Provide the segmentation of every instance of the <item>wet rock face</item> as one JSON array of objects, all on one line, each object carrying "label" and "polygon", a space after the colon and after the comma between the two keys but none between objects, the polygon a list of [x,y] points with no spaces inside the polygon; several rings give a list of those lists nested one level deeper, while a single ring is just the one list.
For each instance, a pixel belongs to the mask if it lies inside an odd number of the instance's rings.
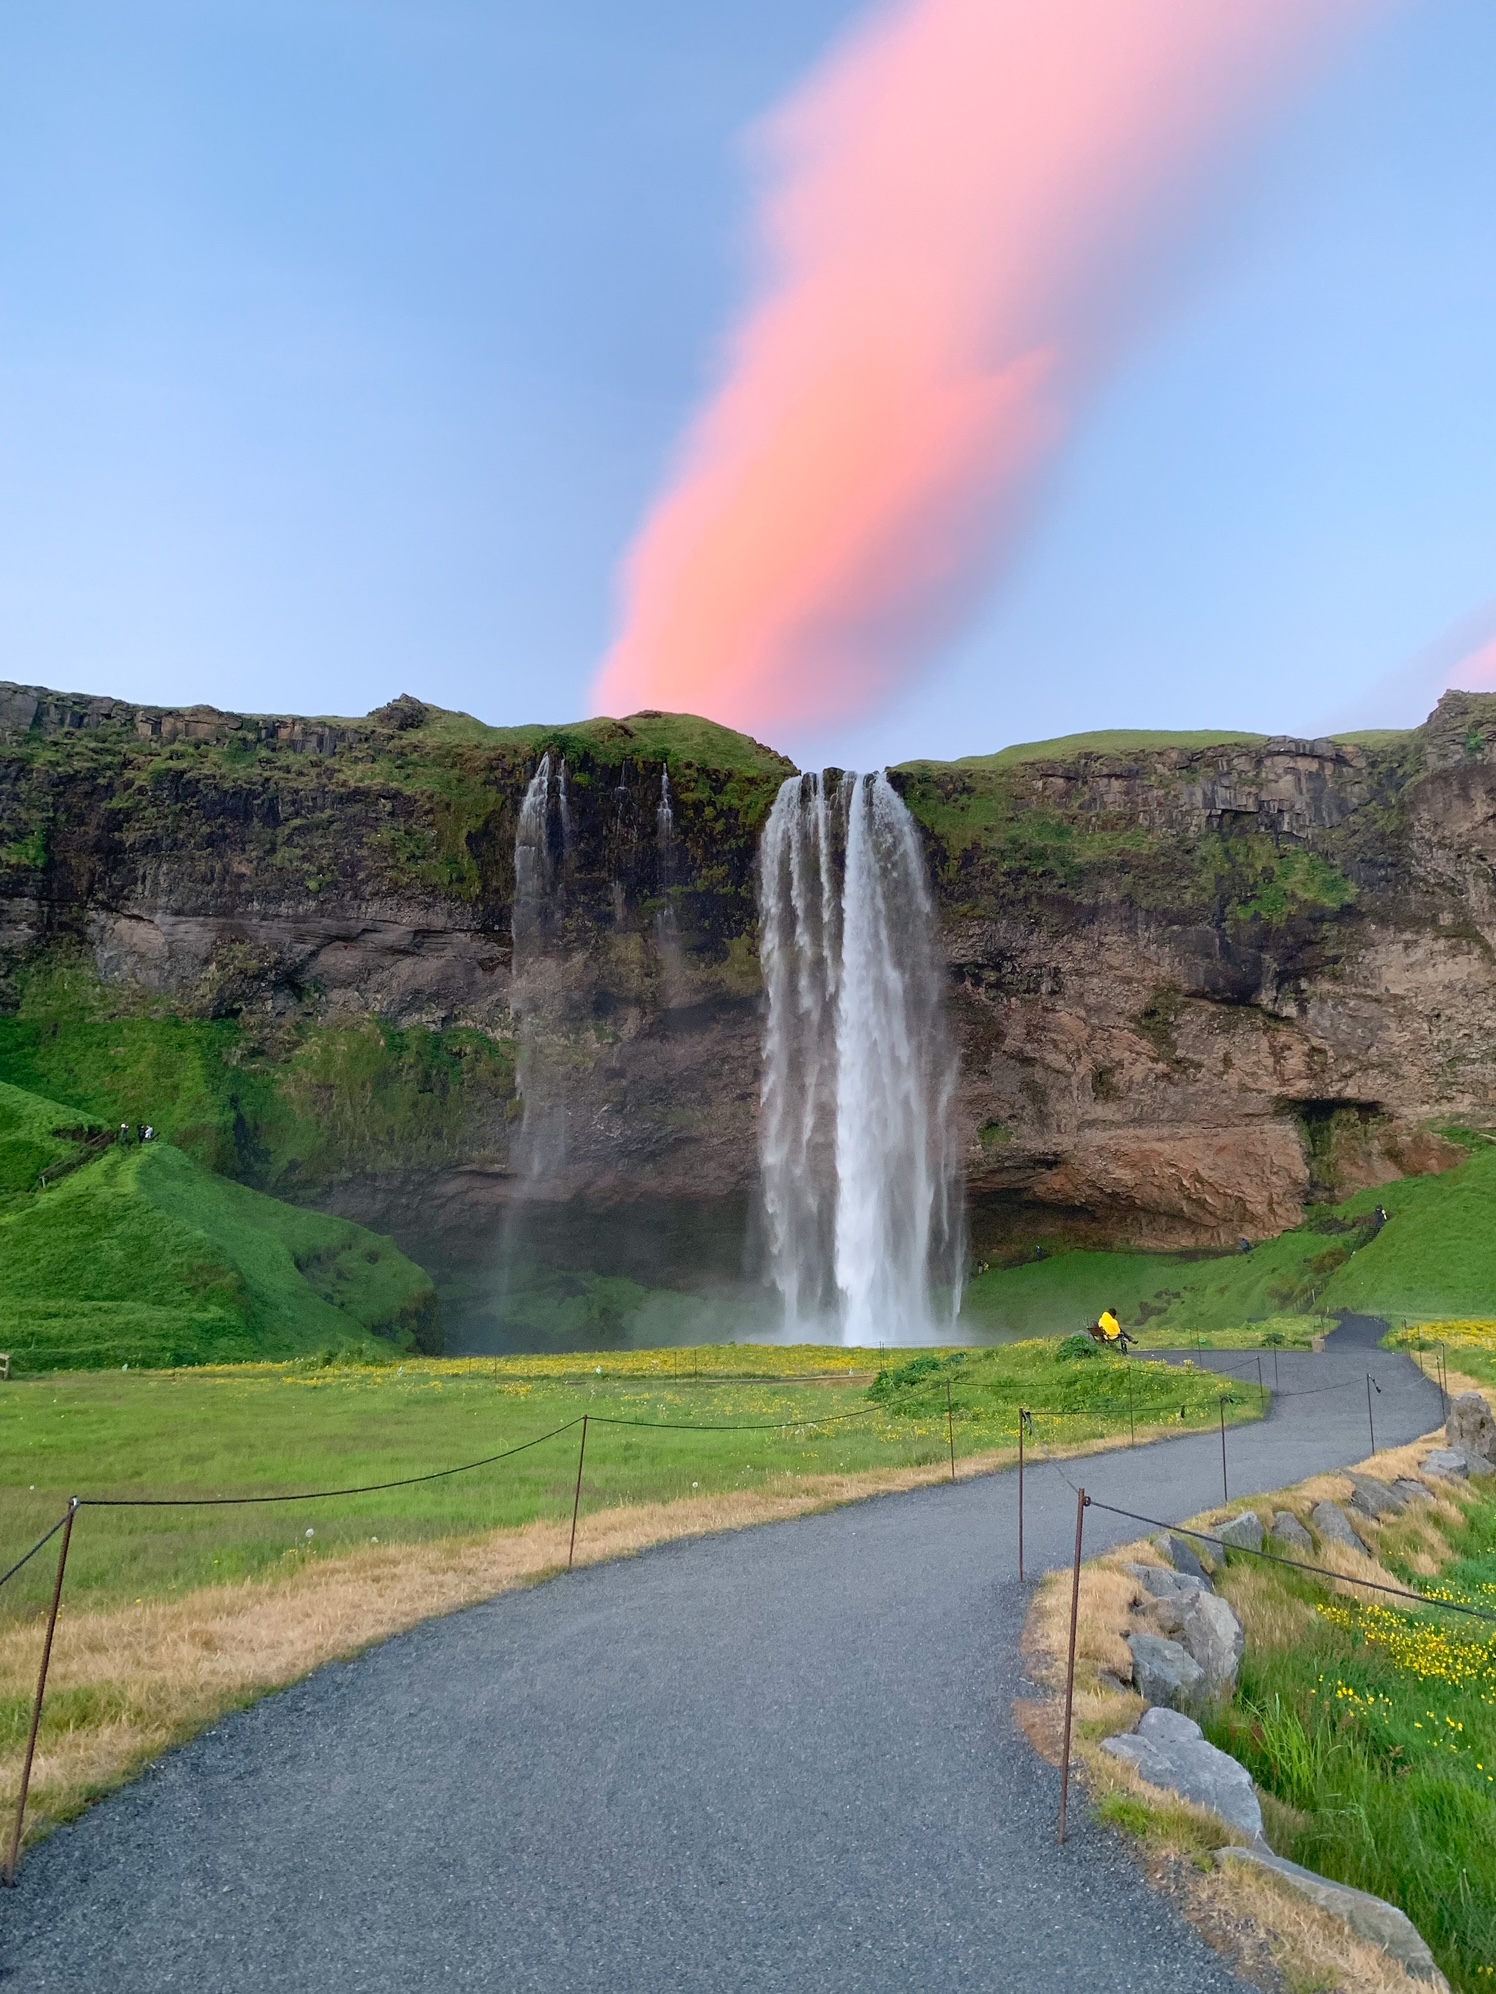
[{"label": "wet rock face", "polygon": [[[1377,749],[1324,741],[1250,740],[911,767],[893,777],[922,827],[940,911],[962,1067],[958,1111],[977,1253],[1037,1240],[1226,1249],[1299,1223],[1307,1200],[1457,1164],[1463,1153],[1424,1126],[1437,1116],[1489,1115],[1496,1096],[1496,696],[1448,694],[1426,726]],[[754,1184],[760,1008],[754,870],[759,831],[789,764],[765,748],[688,718],[644,715],[567,730],[491,730],[402,694],[361,721],[244,716],[0,686],[0,976],[60,947],[78,951],[122,1008],[152,1006],[192,1016],[347,1019],[512,1036],[514,845],[520,800],[544,746],[570,767],[569,824],[554,824],[554,887],[528,984],[544,1004],[551,1073],[569,1129],[562,1198],[745,1197]],[[431,1200],[464,1225],[508,1195],[513,1125],[498,1115],[456,1143]],[[656,833],[661,768],[668,756],[675,824],[668,864]],[[388,1195],[404,1197],[402,1158],[390,1158]]]}]

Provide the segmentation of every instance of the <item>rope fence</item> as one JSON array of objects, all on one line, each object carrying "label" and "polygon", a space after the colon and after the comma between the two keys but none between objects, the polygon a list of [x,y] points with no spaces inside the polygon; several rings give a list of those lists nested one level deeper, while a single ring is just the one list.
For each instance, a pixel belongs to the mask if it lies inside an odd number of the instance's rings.
[{"label": "rope fence", "polygon": [[[201,1496],[72,1496],[65,1512],[0,1578],[0,1589],[15,1577],[61,1532],[61,1542],[8,1857],[0,1881],[12,1886],[18,1872],[30,1781],[73,1528],[79,1511],[251,1507],[349,1499],[432,1483],[493,1467],[581,1428],[566,1569],[573,1570],[589,1428],[594,1425],[663,1432],[710,1434],[806,1432],[898,1416],[884,1405],[875,1403],[847,1412],[748,1422],[652,1419],[588,1411],[513,1446],[448,1467],[373,1483],[274,1493]],[[1023,1580],[1025,1477],[1030,1443],[1078,1496],[1076,1586],[1078,1579],[1084,1511],[1094,1501],[1073,1483],[1039,1437],[1036,1420],[1081,1421],[1104,1427],[1107,1418],[1128,1415],[1130,1442],[1135,1445],[1137,1421],[1173,1424],[1173,1406],[1178,1403],[1180,1426],[1187,1426],[1191,1404],[1174,1387],[1139,1401],[1134,1368],[1127,1366],[1128,1395],[1077,1406],[959,1407],[963,1424],[1001,1421],[1004,1433],[1012,1425],[1018,1452],[1018,1570]],[[1234,1393],[1218,1392],[1216,1413],[1221,1443],[1223,1498],[1227,1500],[1227,1405],[1241,1403]],[[945,1378],[945,1408],[951,1482],[958,1480],[955,1441],[956,1408],[950,1377]],[[1331,1385],[1275,1394],[1285,1399],[1359,1387],[1361,1380],[1353,1377]],[[1253,1553],[1334,1580],[1343,1576],[1263,1553]],[[1182,1528],[1116,1509],[1115,1514],[1164,1530]],[[940,1407],[914,1407],[915,1418],[939,1419]],[[1370,1581],[1347,1580],[1385,1592],[1399,1591]],[[1472,1608],[1455,1608],[1494,1621],[1496,1615]],[[1375,1380],[1366,1373],[1369,1417]],[[732,1383],[767,1383],[769,1379],[733,1377]],[[1397,1593],[1422,1605],[1435,1604],[1413,1593]],[[1266,1396],[1259,1366],[1258,1389],[1265,1410]],[[1061,1838],[1063,1842],[1065,1797],[1062,1789]],[[803,1375],[782,1382],[807,1383]],[[1205,1533],[1184,1531],[1214,1543]]]}]

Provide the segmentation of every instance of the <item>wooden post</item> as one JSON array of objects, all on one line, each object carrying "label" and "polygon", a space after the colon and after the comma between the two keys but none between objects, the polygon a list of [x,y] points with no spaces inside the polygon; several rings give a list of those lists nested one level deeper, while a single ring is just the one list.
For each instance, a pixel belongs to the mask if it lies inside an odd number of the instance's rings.
[{"label": "wooden post", "polygon": [[1084,1512],[1089,1500],[1083,1487],[1078,1492],[1076,1532],[1072,1584],[1072,1594],[1063,1736],[1061,1793],[1058,1840],[1062,1847],[1066,1838],[1073,1710],[1073,1695],[1078,1623],[1078,1601],[1082,1554]]},{"label": "wooden post", "polygon": [[1229,1502],[1229,1492],[1227,1480],[1227,1466],[1226,1433],[1224,1414],[1227,1395],[1221,1394],[1219,1404],[1220,1432],[1222,1460],[1223,1492],[1223,1502]]},{"label": "wooden post", "polygon": [[1376,1446],[1372,1394],[1374,1382],[1369,1371],[1366,1378],[1367,1392],[1368,1419],[1371,1439],[1371,1452],[1374,1457],[1376,1450]]},{"label": "wooden post", "polygon": [[62,1537],[56,1577],[47,1626],[26,1751],[24,1758],[16,1813],[4,1880],[7,1886],[13,1886],[18,1873],[26,1805],[61,1597],[71,1534],[79,1499],[75,1497],[70,1500]]},{"label": "wooden post", "polygon": [[1265,1411],[1265,1385],[1263,1375],[1261,1358],[1259,1354],[1256,1360],[1259,1377],[1259,1412]]},{"label": "wooden post", "polygon": [[1021,1584],[1024,1579],[1024,1515],[1025,1429],[1026,1412],[1020,1407],[1018,1431],[1019,1462],[1018,1497],[1018,1574]]},{"label": "wooden post", "polygon": [[568,1558],[568,1571],[573,1568],[574,1554],[582,1480],[588,1425],[588,1414],[583,1414],[582,1429],[570,1543]]},{"label": "wooden post", "polygon": [[953,1434],[953,1413],[950,1380],[946,1380],[948,1426],[948,1442],[950,1458],[950,1479],[953,1484],[956,1479]]}]

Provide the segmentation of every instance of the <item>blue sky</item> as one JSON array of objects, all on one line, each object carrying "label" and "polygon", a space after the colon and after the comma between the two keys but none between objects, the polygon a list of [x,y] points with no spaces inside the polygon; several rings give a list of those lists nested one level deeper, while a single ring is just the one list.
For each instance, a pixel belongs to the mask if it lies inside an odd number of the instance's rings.
[{"label": "blue sky", "polygon": [[[655,491],[743,293],[750,211],[743,134],[860,10],[826,0],[639,0],[627,9],[586,0],[536,10],[458,0],[177,0],[110,6],[61,0],[0,27],[0,675],[33,683],[248,709],[361,712],[404,689],[503,722],[576,717],[612,625],[615,564]],[[1017,568],[925,682],[872,722],[789,750],[862,765],[1101,726],[1239,726],[1287,732],[1418,719],[1428,687],[1404,666],[1496,596],[1496,10],[1478,0],[1409,0],[1244,164],[1172,299],[1094,404],[1052,480]]]}]

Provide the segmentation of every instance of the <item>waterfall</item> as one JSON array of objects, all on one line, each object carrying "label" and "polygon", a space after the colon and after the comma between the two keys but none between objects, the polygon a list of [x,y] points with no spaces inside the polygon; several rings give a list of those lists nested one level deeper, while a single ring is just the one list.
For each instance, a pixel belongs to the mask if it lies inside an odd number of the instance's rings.
[{"label": "waterfall", "polygon": [[656,814],[657,838],[663,883],[668,884],[672,866],[675,832],[668,768],[668,764],[661,764],[661,792]]},{"label": "waterfall", "polygon": [[656,940],[660,954],[664,983],[664,1001],[668,1007],[680,1001],[683,995],[683,959],[675,905],[669,896],[675,873],[675,826],[667,764],[662,763],[660,795],[656,813],[657,877],[661,903],[654,917]]},{"label": "waterfall", "polygon": [[[556,925],[555,866],[551,836],[553,790],[551,754],[544,753],[521,799],[514,852],[515,893],[512,917],[511,1007],[516,1039],[516,1086],[523,1111],[514,1151],[525,1195],[560,1164],[565,1148],[565,1108],[559,1099],[547,1100],[545,1053],[547,1018],[556,1006],[546,959],[545,941]],[[557,801],[564,837],[570,826],[563,760]]]},{"label": "waterfall", "polygon": [[798,776],[782,785],[765,828],[760,853],[761,958],[768,1003],[761,1092],[760,1173],[770,1269],[790,1334],[837,1320],[843,1340],[860,1344],[928,1341],[959,1304],[961,1254],[959,1186],[951,1124],[957,1067],[945,1019],[935,913],[916,826],[885,774],[840,777]]},{"label": "waterfall", "polygon": [[549,810],[551,779],[551,756],[544,753],[527,787],[520,805],[514,854],[515,894],[512,922],[515,979],[520,977],[522,948],[527,954],[545,919],[553,869],[549,841]]}]

